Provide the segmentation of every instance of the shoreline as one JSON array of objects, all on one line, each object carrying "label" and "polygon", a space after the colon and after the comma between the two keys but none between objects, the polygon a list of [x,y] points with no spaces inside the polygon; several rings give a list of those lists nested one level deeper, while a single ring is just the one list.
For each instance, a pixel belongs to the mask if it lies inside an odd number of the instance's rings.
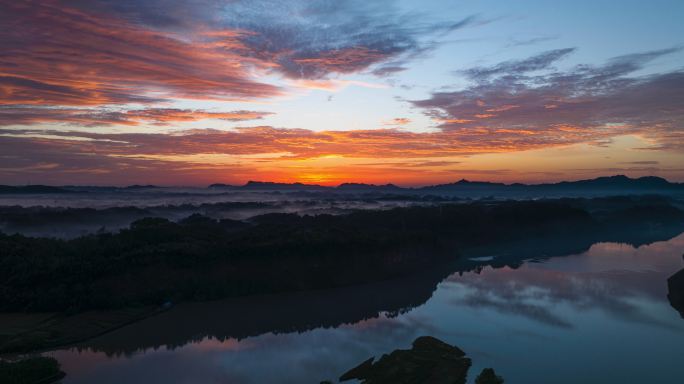
[{"label": "shoreline", "polygon": [[[277,276],[281,268],[288,272],[288,263],[300,268],[296,275],[287,275],[293,280],[281,286],[275,285],[244,291],[234,291],[219,295],[181,297],[177,300],[163,299],[162,304],[129,306],[119,309],[85,310],[73,315],[57,314],[27,329],[0,338],[0,356],[35,351],[46,351],[60,346],[76,344],[165,312],[169,309],[167,303],[199,303],[225,299],[250,300],[254,298],[312,292],[333,293],[338,290],[405,279],[417,274],[449,264],[453,266],[440,270],[441,275],[488,265],[496,267],[506,265],[514,267],[531,254],[546,257],[565,255],[580,251],[596,242],[607,241],[625,242],[639,245],[674,236],[684,230],[684,220],[678,219],[660,223],[645,220],[638,213],[651,210],[639,205],[639,201],[625,205],[623,201],[616,217],[622,221],[610,220],[602,225],[596,226],[596,214],[585,216],[570,205],[560,210],[567,217],[535,212],[532,219],[533,227],[524,227],[530,218],[520,219],[517,215],[532,208],[548,207],[540,203],[514,203],[506,202],[492,205],[502,209],[493,211],[483,203],[467,206],[428,208],[407,208],[390,211],[361,213],[360,220],[387,223],[386,219],[425,215],[425,220],[437,221],[422,223],[428,228],[441,223],[451,223],[455,214],[463,216],[464,209],[476,209],[473,215],[492,215],[498,219],[491,222],[501,226],[501,219],[506,223],[499,231],[507,232],[514,228],[520,236],[494,237],[496,241],[484,243],[472,238],[470,246],[463,242],[444,242],[443,238],[453,232],[438,226],[440,232],[428,237],[428,246],[402,242],[400,253],[380,252],[383,243],[373,245],[370,252],[361,252],[341,265],[339,249],[324,248],[319,254],[304,257],[296,255],[296,248],[310,246],[306,237],[292,250],[294,254],[274,264],[272,259],[257,260],[268,255],[264,249],[271,249],[282,259],[282,249],[273,244],[250,256],[251,267],[238,273],[274,284],[268,279]],[[327,231],[344,218],[299,219],[290,215],[270,216],[267,222],[246,228],[250,233],[271,232],[278,226],[291,226],[293,231],[312,230]],[[212,272],[203,265],[179,268],[185,275],[169,274],[158,283],[144,279],[161,270],[145,269],[138,275],[127,274],[125,281],[146,284],[163,284],[167,281],[176,283],[173,277],[187,278],[195,275],[210,279],[226,279],[235,273],[228,269],[216,268],[216,260],[208,259]],[[199,218],[192,223],[183,225],[162,223],[162,227],[142,227],[147,236],[155,236],[157,230],[185,231],[207,237],[195,228],[216,230],[216,223]],[[402,238],[403,231],[419,240],[426,235],[414,229],[401,229],[404,224],[389,221],[389,229],[397,227],[399,232],[394,234],[381,227],[377,229],[371,222],[369,227],[390,238]],[[44,312],[5,312],[0,317],[0,323],[3,316],[46,316]],[[423,284],[431,292],[443,276],[438,275]],[[360,265],[367,265],[380,272],[355,275],[354,271],[364,270]],[[470,258],[493,255],[498,257],[478,261]],[[284,244],[290,244],[291,236],[282,235]],[[488,227],[478,223],[474,233]],[[96,279],[94,287],[108,287]],[[623,219],[622,211],[628,211],[630,220]],[[454,214],[441,210],[457,209]],[[311,271],[317,271],[321,276],[311,275]],[[326,276],[335,276],[334,280],[326,280]],[[329,227],[315,226],[322,222]],[[328,263],[322,269],[320,263]],[[296,280],[296,276],[302,276],[302,280]],[[377,302],[388,301],[386,297]]]}]

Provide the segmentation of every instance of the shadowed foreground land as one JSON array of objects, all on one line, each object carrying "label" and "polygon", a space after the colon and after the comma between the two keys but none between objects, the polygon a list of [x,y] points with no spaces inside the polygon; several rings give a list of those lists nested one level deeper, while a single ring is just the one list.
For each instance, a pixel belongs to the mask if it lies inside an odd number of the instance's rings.
[{"label": "shadowed foreground land", "polygon": [[[220,221],[194,216],[178,223],[148,218],[117,234],[99,234],[68,241],[8,236],[2,238],[2,280],[6,281],[1,294],[4,311],[53,311],[74,313],[95,309],[111,311],[86,312],[77,316],[57,315],[35,327],[4,337],[2,349],[6,351],[23,351],[65,344],[97,335],[153,312],[167,301],[198,300],[349,285],[403,276],[458,259],[460,253],[474,254],[505,249],[545,249],[548,255],[572,253],[598,241],[623,241],[638,245],[680,231],[684,223],[684,214],[669,202],[658,198],[612,198],[588,200],[578,199],[530,202],[479,203],[395,209],[390,211],[359,212],[343,216],[300,217],[296,215],[263,215],[250,222]],[[356,317],[373,315],[377,308],[369,308],[366,314],[351,314],[322,322],[353,321]],[[521,258],[513,254],[496,258],[495,264],[515,265]],[[427,298],[443,274],[437,273],[424,285]],[[102,317],[89,322],[99,326],[89,328],[75,326],[83,316]],[[384,310],[409,308],[424,299],[417,297]],[[303,323],[293,319],[292,328],[305,329],[318,322],[312,318]],[[262,331],[246,327],[243,336]],[[457,269],[468,269],[468,263],[463,261]],[[447,266],[444,273],[454,271],[457,267]],[[111,310],[117,308],[138,308],[134,310]]]},{"label": "shadowed foreground land", "polygon": [[668,298],[671,306],[677,310],[684,319],[684,268],[670,277],[667,282],[668,284]]},{"label": "shadowed foreground land", "polygon": [[60,369],[59,363],[53,358],[43,357],[33,357],[14,362],[9,362],[0,360],[0,377],[2,384],[47,384],[62,379],[65,375]]},{"label": "shadowed foreground land", "polygon": [[[408,350],[398,349],[383,355],[377,361],[372,357],[346,372],[340,377],[339,382],[357,379],[363,384],[412,384],[416,383],[435,384],[465,384],[472,363],[470,358],[466,357],[466,353],[456,346],[453,346],[431,336],[421,336],[413,341],[412,348]],[[503,378],[497,375],[492,368],[486,368],[476,377],[475,384],[504,384]],[[325,381],[320,384],[332,383],[329,381]]]},{"label": "shadowed foreground land", "polygon": [[356,379],[362,380],[362,384],[404,384],[419,383],[442,384],[465,384],[468,371],[471,365],[471,359],[466,357],[466,353],[454,346],[449,345],[435,338],[427,336],[422,336],[413,341],[411,350],[396,350],[381,357],[378,361],[374,362],[374,358],[370,358],[341,376],[339,381],[344,381]]}]

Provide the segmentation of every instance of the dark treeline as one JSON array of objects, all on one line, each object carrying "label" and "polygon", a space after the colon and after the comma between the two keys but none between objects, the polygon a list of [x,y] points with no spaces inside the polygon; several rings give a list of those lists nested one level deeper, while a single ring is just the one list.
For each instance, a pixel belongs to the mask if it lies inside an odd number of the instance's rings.
[{"label": "dark treeline", "polygon": [[[114,232],[129,226],[133,221],[149,217],[165,218],[174,221],[196,213],[216,219],[226,218],[243,220],[255,216],[273,212],[309,214],[343,214],[360,209],[384,209],[392,206],[421,205],[458,201],[458,198],[444,198],[433,196],[403,196],[387,194],[369,194],[341,196],[337,194],[326,194],[303,192],[293,192],[275,201],[213,202],[201,202],[202,196],[193,195],[191,199],[199,199],[194,203],[104,207],[96,208],[44,206],[0,206],[0,231],[7,234],[18,233],[35,237],[44,237],[73,238],[96,232]],[[160,194],[158,199],[163,200],[169,196]],[[134,196],[129,201],[137,202]],[[260,196],[250,196],[255,199]]]},{"label": "dark treeline", "polygon": [[69,240],[0,235],[0,311],[73,311],[155,304],[181,300],[199,300],[264,293],[324,288],[392,278],[432,265],[441,260],[452,260],[467,249],[505,244],[523,239],[541,239],[553,236],[574,236],[607,240],[615,233],[651,230],[660,226],[684,224],[684,213],[665,199],[650,197],[579,199],[515,202],[484,202],[401,208],[383,211],[360,211],[345,215],[300,216],[293,214],[270,214],[254,217],[248,222],[212,219],[196,214],[178,222],[157,218],[141,219],[116,234],[100,233]]},{"label": "dark treeline", "polygon": [[682,226],[675,225],[645,231],[621,230],[614,233],[605,232],[594,236],[578,236],[571,234],[548,236],[527,241],[522,239],[500,245],[503,249],[485,249],[497,255],[494,260],[480,260],[470,258],[478,255],[469,249],[463,258],[436,264],[431,267],[396,278],[369,283],[352,285],[333,289],[300,291],[281,294],[239,297],[218,301],[187,303],[118,330],[80,344],[80,348],[118,356],[131,354],[161,347],[171,349],[202,340],[207,337],[223,341],[230,339],[242,339],[267,333],[280,333],[303,332],[317,328],[337,327],[343,324],[352,324],[384,314],[390,318],[426,303],[432,295],[438,284],[453,273],[470,272],[479,273],[484,267],[516,269],[532,256],[537,260],[586,252],[597,241],[616,241],[634,246],[668,240],[682,232]]}]

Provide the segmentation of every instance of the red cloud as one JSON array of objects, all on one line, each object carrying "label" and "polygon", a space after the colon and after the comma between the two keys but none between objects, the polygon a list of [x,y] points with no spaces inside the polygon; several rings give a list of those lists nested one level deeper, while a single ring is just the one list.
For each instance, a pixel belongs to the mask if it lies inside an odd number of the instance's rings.
[{"label": "red cloud", "polygon": [[[110,133],[49,131],[37,130],[0,130],[0,178],[14,182],[25,182],[25,178],[30,176],[50,179],[57,183],[98,181],[112,184],[111,175],[117,175],[123,184],[151,177],[165,183],[191,183],[213,182],[224,174],[238,180],[245,180],[257,177],[270,180],[326,180],[331,183],[335,180],[421,182],[433,178],[448,179],[456,170],[449,169],[455,162],[441,159],[484,153],[506,152],[597,140],[596,134],[589,135],[583,130],[566,132],[563,136],[551,136],[528,133],[521,135],[514,131],[491,132],[485,129],[477,132],[440,131],[429,133],[419,133],[390,129],[355,131],[328,131],[318,132],[302,129],[279,129],[263,126],[224,131],[216,130],[191,130],[173,134],[155,133]],[[298,161],[296,166],[291,165],[293,160],[315,159],[319,161],[332,156],[337,159],[334,166],[327,168]],[[378,159],[375,163],[354,164],[353,159]],[[132,169],[127,175],[121,175],[120,169]],[[472,170],[483,175],[485,170]],[[613,133],[605,133],[605,138],[609,138]],[[428,174],[426,168],[433,168]]]},{"label": "red cloud", "polygon": [[[0,61],[0,104],[49,105],[68,105],[75,106],[151,102],[171,97],[209,99],[239,99],[271,96],[280,92],[277,87],[255,81],[251,76],[249,66],[259,65],[224,48],[228,41],[239,45],[235,36],[242,32],[235,30],[233,35],[224,32],[219,36],[201,36],[205,40],[191,41],[140,26],[103,14],[83,11],[55,0],[31,1],[0,0],[3,10],[0,20],[3,26],[0,42],[2,57]],[[210,43],[217,40],[224,41],[223,45]]]},{"label": "red cloud", "polygon": [[547,136],[528,133],[521,135],[514,131],[504,131],[496,132],[485,129],[475,132],[469,131],[465,132],[451,131],[420,133],[389,129],[342,131],[324,131],[318,132],[302,129],[280,129],[267,126],[260,126],[227,131],[207,129],[203,130],[188,130],[174,134],[156,133],[96,133],[52,131],[10,130],[0,131],[3,135],[31,136],[52,135],[50,141],[71,147],[75,151],[79,151],[85,138],[96,148],[91,151],[104,155],[131,156],[175,156],[205,154],[250,155],[272,153],[286,154],[285,159],[303,159],[334,155],[350,158],[422,158],[469,155],[541,148],[553,145],[565,145],[588,140],[597,140],[597,135],[585,136],[585,132],[568,132],[562,137],[551,138]]},{"label": "red cloud", "polygon": [[658,149],[682,150],[684,146],[684,92],[684,72],[679,71],[635,77],[634,72],[643,68],[648,61],[678,50],[668,49],[624,56],[612,59],[602,66],[583,65],[564,72],[553,71],[532,76],[526,72],[543,69],[567,53],[568,49],[554,51],[516,62],[506,62],[490,68],[476,68],[465,71],[475,83],[459,91],[434,92],[429,99],[413,101],[412,105],[424,109],[426,115],[438,122],[438,128],[445,132],[457,132],[471,144],[484,143],[488,146],[518,150],[541,145],[555,145],[598,141],[625,134],[636,134],[656,140],[660,145]]}]

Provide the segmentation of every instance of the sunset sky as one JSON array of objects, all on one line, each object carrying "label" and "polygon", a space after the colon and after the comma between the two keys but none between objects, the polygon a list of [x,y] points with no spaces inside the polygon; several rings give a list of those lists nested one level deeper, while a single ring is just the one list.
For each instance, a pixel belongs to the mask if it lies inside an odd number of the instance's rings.
[{"label": "sunset sky", "polygon": [[111,185],[143,184],[203,186],[215,182],[241,184],[251,179],[333,185],[344,182],[391,183],[408,186],[451,182],[461,179],[513,182],[538,182],[581,179],[614,174],[662,176],[674,181],[684,180],[684,2],[679,0],[504,1],[484,0],[329,0],[195,0],[183,1],[161,0],[0,0],[0,184],[66,184]]}]

